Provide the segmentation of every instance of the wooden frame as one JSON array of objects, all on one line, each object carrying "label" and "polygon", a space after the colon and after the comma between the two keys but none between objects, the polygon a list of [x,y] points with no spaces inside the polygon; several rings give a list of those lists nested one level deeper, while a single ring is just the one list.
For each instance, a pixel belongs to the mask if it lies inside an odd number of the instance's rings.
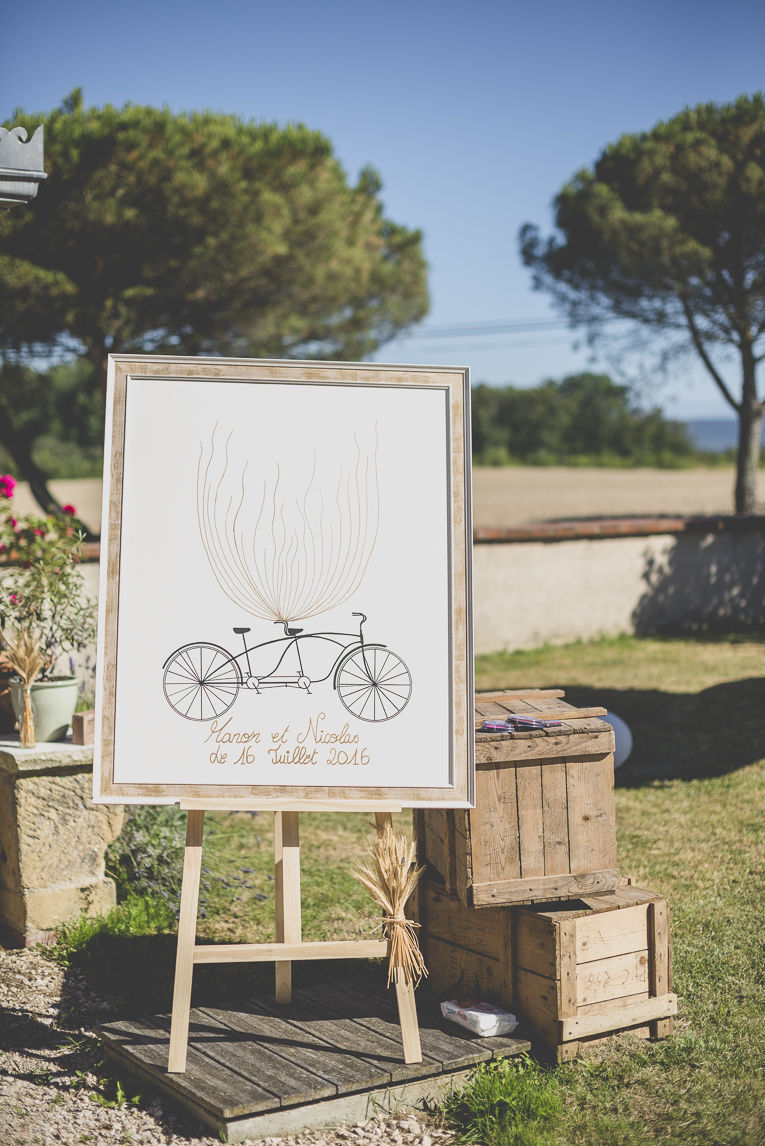
[{"label": "wooden frame", "polygon": [[[101,802],[167,803],[196,798],[211,808],[217,800],[288,801],[293,808],[296,800],[349,802],[393,799],[407,806],[472,807],[474,786],[473,684],[472,622],[469,377],[467,369],[338,363],[113,355],[109,357],[106,446],[109,465],[104,488],[98,660],[97,711],[95,734],[94,799]],[[119,619],[118,615],[122,553],[122,508],[127,400],[131,377],[136,380],[314,384],[440,390],[444,393],[451,517],[447,532],[450,561],[448,578],[450,719],[448,784],[389,787],[379,783],[355,786],[263,783],[187,783],[119,782],[114,776]]]},{"label": "wooden frame", "polygon": [[[311,960],[388,957],[389,943],[378,940],[302,942],[301,927],[299,812],[287,809],[275,811],[275,874],[276,942],[272,944],[232,944],[196,945],[195,938],[201,869],[205,809],[199,806],[200,801],[180,802],[188,813],[168,1064],[168,1073],[184,1073],[186,1068],[193,970],[194,964],[209,963],[275,961],[275,1002],[287,1005],[292,1000],[291,965],[294,960]],[[422,1062],[422,1055],[413,984],[407,982],[396,967],[394,977],[401,1026],[404,1060],[407,1064]],[[374,812],[378,833],[390,824],[392,811],[401,811],[401,807],[376,803],[365,807],[359,803],[357,811]]]}]

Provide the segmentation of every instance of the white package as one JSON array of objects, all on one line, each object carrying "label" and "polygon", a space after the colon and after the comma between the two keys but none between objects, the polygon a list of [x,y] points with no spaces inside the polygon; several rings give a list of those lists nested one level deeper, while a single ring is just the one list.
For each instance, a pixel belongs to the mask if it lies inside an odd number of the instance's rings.
[{"label": "white package", "polygon": [[518,1027],[518,1022],[514,1015],[499,1008],[474,1000],[461,1001],[452,1000],[441,1002],[441,1010],[444,1017],[482,1037],[490,1037],[510,1034]]}]

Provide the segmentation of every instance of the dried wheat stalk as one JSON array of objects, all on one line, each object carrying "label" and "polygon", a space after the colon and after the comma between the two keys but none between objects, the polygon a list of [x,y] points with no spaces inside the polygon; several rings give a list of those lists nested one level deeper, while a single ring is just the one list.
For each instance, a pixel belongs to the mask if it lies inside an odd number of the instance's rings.
[{"label": "dried wheat stalk", "polygon": [[389,948],[388,987],[391,982],[396,968],[400,968],[406,982],[415,986],[428,974],[416,935],[417,924],[405,917],[404,909],[423,872],[424,867],[415,867],[416,855],[415,844],[402,835],[396,835],[388,823],[366,849],[374,861],[374,871],[368,867],[360,867],[352,874],[369,891],[375,901],[384,911],[383,925]]},{"label": "dried wheat stalk", "polygon": [[6,644],[5,656],[9,666],[20,678],[24,686],[24,704],[21,722],[21,731],[20,744],[24,747],[35,747],[36,739],[30,689],[44,665],[44,657],[37,642],[28,629],[18,629],[15,640],[11,641],[3,634]]}]

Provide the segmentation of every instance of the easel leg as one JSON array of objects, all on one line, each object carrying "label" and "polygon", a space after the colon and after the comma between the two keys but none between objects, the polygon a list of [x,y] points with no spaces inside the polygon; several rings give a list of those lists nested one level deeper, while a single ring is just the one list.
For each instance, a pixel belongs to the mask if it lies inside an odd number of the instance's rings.
[{"label": "easel leg", "polygon": [[[299,943],[302,939],[300,876],[299,827],[299,812],[275,812],[275,874],[276,942]],[[280,960],[276,962],[275,983],[275,1002],[286,1004],[291,1003],[291,961]]]},{"label": "easel leg", "polygon": [[386,813],[374,813],[376,829],[378,833],[382,833],[387,825],[392,826],[392,814],[388,812]]},{"label": "easel leg", "polygon": [[168,1073],[183,1073],[186,1068],[190,1007],[193,971],[193,962],[201,869],[204,811],[192,810],[188,814],[181,897],[168,1067]]},{"label": "easel leg", "polygon": [[[413,983],[407,983],[400,968],[395,968],[394,976],[405,1063],[409,1064],[422,1062],[422,1054]],[[392,826],[392,813],[375,813],[375,825],[378,833],[382,833],[387,825]]]},{"label": "easel leg", "polygon": [[422,1062],[422,1055],[415,999],[415,990],[413,984],[406,982],[403,976],[403,969],[396,967],[394,971],[394,977],[399,1014],[405,1063],[409,1064]]}]

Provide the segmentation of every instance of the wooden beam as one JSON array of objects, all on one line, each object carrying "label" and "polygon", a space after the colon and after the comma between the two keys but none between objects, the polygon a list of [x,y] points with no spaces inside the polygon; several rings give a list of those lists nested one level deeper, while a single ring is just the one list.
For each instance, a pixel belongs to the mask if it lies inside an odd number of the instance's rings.
[{"label": "wooden beam", "polygon": [[[275,816],[275,905],[276,909],[275,934],[277,943],[299,945],[302,939],[300,876],[299,811],[276,811]],[[275,970],[275,999],[277,1003],[287,1004],[291,1003],[291,962],[278,959]]]},{"label": "wooden beam", "polygon": [[472,884],[472,907],[485,907],[539,900],[559,898],[577,898],[581,896],[614,891],[619,887],[618,869],[601,870],[603,871],[533,877],[525,879]]},{"label": "wooden beam", "polygon": [[567,1042],[628,1027],[670,1018],[677,1013],[677,995],[670,993],[663,996],[615,1007],[606,1012],[573,1018],[567,1018],[559,1021],[559,1037],[561,1042]]},{"label": "wooden beam", "polygon": [[381,800],[371,801],[367,800],[281,799],[251,799],[233,797],[229,799],[206,798],[185,798],[178,802],[182,810],[262,811],[327,812],[400,813],[403,809],[400,801]]},{"label": "wooden beam", "polygon": [[188,814],[181,897],[168,1066],[168,1073],[184,1073],[186,1064],[190,1009],[200,877],[201,871],[204,818],[205,810],[191,810]]},{"label": "wooden beam", "polygon": [[388,948],[387,942],[378,940],[342,941],[319,941],[318,942],[198,945],[194,948],[193,957],[194,963],[223,963],[244,962],[318,960],[354,958],[385,958]]},{"label": "wooden beam", "polygon": [[565,696],[565,691],[560,689],[521,689],[517,690],[507,690],[483,692],[476,692],[475,697],[476,704],[482,700],[486,700],[501,697],[511,697],[515,699],[524,699],[559,698]]},{"label": "wooden beam", "polygon": [[421,1045],[413,984],[406,981],[402,967],[395,967],[394,976],[402,1038],[404,1057],[405,1064],[419,1063],[423,1061]]}]

